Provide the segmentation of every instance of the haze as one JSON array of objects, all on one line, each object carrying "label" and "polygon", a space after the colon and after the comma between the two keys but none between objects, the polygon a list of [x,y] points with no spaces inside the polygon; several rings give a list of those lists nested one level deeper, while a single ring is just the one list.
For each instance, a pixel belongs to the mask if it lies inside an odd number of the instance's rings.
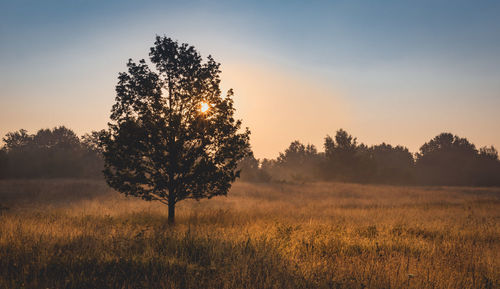
[{"label": "haze", "polygon": [[64,125],[81,134],[106,127],[114,97],[118,73],[125,70],[126,60],[146,58],[156,35],[165,35],[194,46],[205,56],[211,54],[222,66],[222,82],[224,90],[235,89],[237,114],[252,131],[251,142],[256,157],[274,157],[295,139],[321,147],[325,136],[343,128],[368,145],[384,142],[404,145],[413,151],[440,132],[448,131],[467,138],[478,146],[491,145],[500,147],[500,24],[500,4],[496,1],[291,1],[230,2],[188,1],[81,1],[22,1],[0,2],[0,135],[23,128],[33,132],[39,129]]}]

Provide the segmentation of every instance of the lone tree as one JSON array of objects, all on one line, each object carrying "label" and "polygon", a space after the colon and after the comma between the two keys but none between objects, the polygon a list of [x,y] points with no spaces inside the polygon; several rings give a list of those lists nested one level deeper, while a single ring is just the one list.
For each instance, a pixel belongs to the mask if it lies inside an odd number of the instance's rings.
[{"label": "lone tree", "polygon": [[204,63],[201,56],[194,47],[187,44],[181,44],[169,38],[157,36],[154,46],[150,50],[149,56],[154,68],[150,67],[144,59],[136,63],[130,59],[127,64],[128,72],[120,73],[116,91],[116,102],[112,108],[108,129],[101,131],[100,142],[105,163],[104,175],[108,184],[119,192],[149,201],[155,200],[168,205],[168,222],[173,224],[175,217],[175,206],[180,200],[209,198],[219,195],[226,195],[232,183],[239,175],[236,164],[249,153],[249,130],[241,131],[241,120],[234,119],[233,91],[229,90],[226,96],[221,96],[220,83],[220,65],[210,55]]}]

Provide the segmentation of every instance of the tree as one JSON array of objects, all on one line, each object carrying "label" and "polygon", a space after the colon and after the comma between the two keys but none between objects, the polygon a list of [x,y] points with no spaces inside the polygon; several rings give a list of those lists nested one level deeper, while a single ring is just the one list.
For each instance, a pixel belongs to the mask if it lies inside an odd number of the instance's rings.
[{"label": "tree", "polygon": [[276,175],[280,179],[285,180],[300,181],[302,182],[311,180],[317,177],[318,169],[320,158],[315,146],[311,144],[304,145],[299,141],[295,139],[283,153],[280,153],[276,161],[276,165],[274,169]]},{"label": "tree", "polygon": [[6,151],[4,148],[0,148],[0,179],[6,178],[8,169],[8,156]]},{"label": "tree", "polygon": [[[279,164],[285,165],[293,167],[303,165],[306,161],[307,156],[306,149],[305,145],[296,140],[292,142],[288,148],[286,149],[284,153],[280,153],[277,160]],[[315,150],[314,146],[311,149],[308,144],[308,150]]]},{"label": "tree", "polygon": [[11,132],[7,133],[3,140],[5,143],[5,149],[6,151],[10,151],[20,149],[22,149],[29,145],[32,141],[33,140],[33,136],[28,134],[26,130],[22,129],[20,130],[15,132]]},{"label": "tree", "polygon": [[475,173],[475,181],[474,185],[483,185],[489,186],[496,185],[496,186],[500,185],[500,161],[498,158],[498,152],[494,146],[487,147],[485,146],[480,148],[479,153],[476,159],[476,163],[474,171]]},{"label": "tree", "polygon": [[496,161],[497,159],[498,161],[498,152],[496,148],[492,146],[489,147],[485,146],[480,148],[479,153],[480,158],[488,159]]},{"label": "tree", "polygon": [[39,129],[36,134],[28,134],[26,130],[22,130],[7,133],[4,139],[5,145],[3,149],[4,153],[3,170],[2,176],[7,177],[37,178],[42,177],[91,177],[102,176],[99,172],[103,167],[99,166],[100,160],[96,153],[87,153],[82,144],[78,136],[70,129],[63,126],[59,126],[52,129]]},{"label": "tree", "polygon": [[240,179],[244,181],[253,182],[266,182],[270,181],[271,177],[268,173],[260,168],[260,160],[256,159],[252,152],[239,161],[238,168],[241,172]]},{"label": "tree", "polygon": [[343,165],[352,162],[353,159],[357,151],[358,147],[357,143],[357,139],[349,134],[343,129],[339,129],[336,133],[334,141],[331,136],[327,135],[325,138],[324,148],[325,150],[325,155],[327,159],[335,160]]},{"label": "tree", "polygon": [[334,176],[338,179],[347,181],[351,181],[358,178],[359,172],[357,169],[361,160],[359,155],[360,149],[357,142],[357,139],[342,129],[340,129],[336,132],[335,141],[330,135],[326,135],[324,145],[326,162],[325,169],[327,178],[331,178]]},{"label": "tree", "polygon": [[79,137],[70,129],[63,126],[59,126],[52,129],[40,129],[33,137],[33,145],[32,150],[33,158],[38,161],[34,170],[41,172],[43,176],[50,177],[70,177],[82,175],[84,169],[82,159],[82,149]]},{"label": "tree", "polygon": [[389,144],[383,143],[382,144],[373,146],[368,149],[370,157],[374,162],[376,169],[375,180],[376,182],[401,183],[409,183],[412,179],[412,171],[414,164],[413,156],[406,147],[398,146],[393,146]]},{"label": "tree", "polygon": [[105,165],[104,174],[108,184],[119,192],[149,201],[154,200],[168,205],[168,222],[173,224],[175,217],[175,206],[180,200],[209,198],[220,195],[226,195],[232,183],[239,175],[237,168],[238,161],[249,153],[249,130],[241,131],[241,121],[234,118],[233,91],[229,90],[226,96],[221,96],[220,83],[220,65],[209,55],[205,63],[194,47],[187,44],[181,44],[169,38],[157,36],[149,55],[153,68],[148,65],[144,59],[136,63],[130,59],[127,64],[128,72],[120,73],[116,91],[116,102],[113,106],[107,130],[101,132],[100,138]]},{"label": "tree", "polygon": [[474,183],[474,173],[478,152],[474,144],[470,143],[466,138],[461,138],[450,133],[441,133],[422,146],[416,156],[416,162],[417,176],[421,182],[428,184],[465,185]]},{"label": "tree", "polygon": [[84,175],[86,176],[93,177],[97,176],[102,177],[102,172],[104,165],[102,154],[102,149],[100,143],[101,132],[97,131],[93,131],[90,133],[88,133],[82,136],[81,141],[81,145],[83,153],[82,156],[82,160],[85,164],[85,168]]}]

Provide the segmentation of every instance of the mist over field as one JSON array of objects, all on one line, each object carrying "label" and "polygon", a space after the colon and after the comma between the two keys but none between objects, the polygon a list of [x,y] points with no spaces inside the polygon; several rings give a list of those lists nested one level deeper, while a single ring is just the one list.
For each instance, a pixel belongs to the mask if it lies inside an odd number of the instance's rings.
[{"label": "mist over field", "polygon": [[500,190],[495,188],[449,187],[410,187],[338,183],[288,184],[254,184],[237,182],[227,197],[217,197],[212,200],[187,201],[180,206],[175,227],[166,226],[166,211],[163,205],[126,197],[111,190],[101,181],[54,179],[56,180],[0,181],[0,197],[10,209],[0,215],[0,288],[7,288],[318,288],[498,288],[500,281],[498,274],[500,256],[499,227]]},{"label": "mist over field", "polygon": [[[89,133],[81,139],[64,126],[31,134],[24,131],[7,134],[0,177],[0,288],[330,288],[497,288],[500,284],[499,272],[500,266],[500,190],[496,170],[500,162],[494,148],[477,150],[464,139],[443,134],[423,146],[422,154],[416,158],[404,148],[385,144],[369,148],[361,144],[341,129],[335,138],[325,138],[325,152],[318,152],[314,146],[294,142],[275,160],[257,160],[251,153],[239,162],[240,178],[225,196],[178,202],[175,226],[167,222],[170,212],[164,204],[121,194],[108,186],[102,176],[103,162],[100,150]],[[488,187],[472,186],[474,181],[483,181]],[[418,175],[430,169],[434,174]],[[445,185],[436,187],[429,180]]]}]

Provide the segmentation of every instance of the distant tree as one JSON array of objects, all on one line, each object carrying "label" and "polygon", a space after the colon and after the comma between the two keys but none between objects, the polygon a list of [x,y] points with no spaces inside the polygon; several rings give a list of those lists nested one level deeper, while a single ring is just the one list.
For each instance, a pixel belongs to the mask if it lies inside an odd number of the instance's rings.
[{"label": "distant tree", "polygon": [[498,152],[495,147],[492,146],[488,147],[484,147],[480,148],[475,167],[475,181],[473,185],[477,185],[490,186],[494,185],[499,186],[500,184],[500,161],[498,158]]},{"label": "distant tree", "polygon": [[26,130],[22,129],[20,130],[15,132],[11,132],[7,133],[3,140],[5,144],[4,148],[5,148],[6,151],[19,150],[26,148],[28,145],[32,144],[33,140],[33,136],[28,134]]},{"label": "distant tree", "polygon": [[326,136],[324,144],[325,154],[325,161],[324,170],[327,178],[334,178],[346,181],[364,181],[366,178],[367,171],[370,165],[365,152],[367,148],[363,144],[358,145],[356,138],[349,134],[344,129],[340,129],[336,132],[335,139],[328,135]]},{"label": "distant tree", "polygon": [[272,173],[276,168],[278,164],[277,165],[277,160],[264,158],[261,162],[260,167],[262,171],[263,171],[272,177]]},{"label": "distant tree", "polygon": [[342,154],[346,156],[352,155],[356,153],[357,147],[357,138],[356,138],[349,134],[344,130],[343,129],[339,129],[336,133],[335,138],[336,147],[335,147],[337,154]]},{"label": "distant tree", "polygon": [[[284,153],[280,153],[278,159],[277,158],[278,163],[283,164],[287,164],[292,166],[301,165],[306,161],[308,152],[306,152],[306,146],[298,141],[293,141],[290,145],[285,151]],[[315,150],[314,145],[311,149],[310,147],[309,150]]]},{"label": "distant tree", "polygon": [[102,131],[93,131],[82,136],[81,141],[81,145],[83,152],[82,156],[82,160],[84,164],[84,175],[90,177],[102,177],[102,172],[104,167],[104,163],[102,153],[102,148],[100,144],[100,139],[104,132]]},{"label": "distant tree", "polygon": [[269,173],[261,168],[260,165],[259,160],[254,157],[253,153],[250,153],[246,156],[239,162],[238,167],[241,172],[241,177],[240,175],[241,180],[251,182],[267,182],[271,180],[271,177]]},{"label": "distant tree", "polygon": [[285,180],[302,181],[308,181],[317,178],[317,175],[319,167],[319,156],[316,147],[311,144],[305,145],[298,141],[293,141],[285,151],[279,154],[274,171],[274,175],[279,179]]},{"label": "distant tree", "polygon": [[29,135],[26,130],[22,129],[18,131],[12,132],[8,132],[3,139],[4,145],[1,150],[4,152],[1,178],[21,177],[19,176],[28,177],[32,177],[30,169],[37,160],[29,156],[30,152],[28,148],[32,146],[33,142],[33,135]]},{"label": "distant tree", "polygon": [[209,198],[219,195],[226,195],[232,183],[238,176],[237,164],[249,151],[249,130],[240,133],[241,121],[234,118],[233,93],[231,89],[224,98],[219,88],[220,78],[220,65],[210,55],[204,64],[202,58],[192,45],[178,43],[169,38],[158,36],[154,45],[149,52],[150,60],[155,68],[151,68],[144,59],[136,63],[131,60],[127,64],[128,72],[120,73],[116,91],[116,102],[112,108],[110,125],[100,138],[105,164],[104,174],[108,184],[121,193],[138,197],[148,201],[155,200],[168,205],[168,223],[174,223],[176,205],[180,200]]},{"label": "distant tree", "polygon": [[477,151],[474,144],[470,143],[466,138],[462,138],[456,135],[449,133],[441,133],[423,145],[421,147],[417,155],[417,159],[421,161],[426,159],[433,160],[429,158],[434,154],[451,153],[461,153],[465,155],[473,155],[477,153]]},{"label": "distant tree", "polygon": [[483,147],[481,147],[479,151],[479,155],[481,158],[493,160],[498,160],[498,152],[496,148],[492,146],[489,147],[485,146]]},{"label": "distant tree", "polygon": [[102,148],[100,139],[101,139],[106,132],[103,130],[101,131],[93,131],[82,136],[81,141],[81,143],[86,150],[92,152],[99,154],[102,154]]},{"label": "distant tree", "polygon": [[329,135],[327,135],[324,140],[324,145],[325,157],[329,159],[333,159],[335,148],[335,142],[331,136]]},{"label": "distant tree", "polygon": [[0,177],[7,178],[44,178],[67,177],[96,177],[101,176],[102,166],[102,162],[96,153],[87,152],[77,135],[70,129],[63,126],[59,126],[52,129],[39,129],[36,134],[28,134],[26,130],[22,130],[7,133],[3,140],[5,144],[2,150],[4,155],[3,165],[1,170]]},{"label": "distant tree", "polygon": [[305,151],[306,157],[314,157],[318,155],[318,152],[316,146],[312,144],[307,144]]},{"label": "distant tree", "polygon": [[82,155],[82,148],[78,136],[70,129],[63,126],[59,126],[52,129],[40,129],[33,137],[33,147],[31,152],[38,161],[36,170],[45,171],[44,176],[49,177],[72,177],[81,175],[83,172],[83,165],[81,161]]},{"label": "distant tree", "polygon": [[7,152],[4,148],[0,148],[0,179],[3,179],[7,177],[8,163],[8,156]]},{"label": "distant tree", "polygon": [[416,166],[418,177],[420,182],[427,184],[465,185],[474,183],[474,173],[478,152],[474,144],[470,143],[466,138],[461,138],[450,133],[441,133],[422,146],[416,156]]},{"label": "distant tree", "polygon": [[383,143],[382,144],[373,146],[368,149],[371,158],[374,162],[376,169],[376,173],[373,181],[387,183],[408,183],[412,181],[412,177],[414,162],[413,156],[406,147],[398,146],[393,147],[392,145]]},{"label": "distant tree", "polygon": [[33,137],[33,143],[37,148],[42,149],[48,149],[71,150],[78,150],[80,147],[80,141],[78,137],[72,130],[67,128],[63,126],[59,126],[52,129],[40,129]]},{"label": "distant tree", "polygon": [[324,145],[325,153],[326,158],[336,162],[340,165],[345,165],[353,160],[357,151],[358,147],[357,143],[357,139],[352,136],[342,129],[341,129],[336,132],[335,139],[328,135],[325,137],[325,141]]}]

